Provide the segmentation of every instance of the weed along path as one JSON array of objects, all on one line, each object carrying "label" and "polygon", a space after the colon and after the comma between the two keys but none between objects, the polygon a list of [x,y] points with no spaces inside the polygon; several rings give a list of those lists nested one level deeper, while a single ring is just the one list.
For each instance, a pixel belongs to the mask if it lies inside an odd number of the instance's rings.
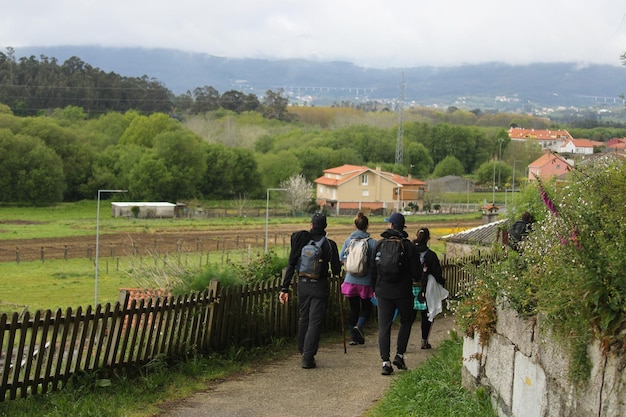
[{"label": "weed along path", "polygon": [[[297,352],[287,358],[268,363],[248,373],[238,375],[208,385],[206,391],[197,393],[188,398],[175,403],[165,403],[159,417],[301,417],[317,416],[324,417],[362,416],[379,399],[401,371],[396,369],[391,377],[382,375],[377,340],[376,323],[371,321],[366,333],[365,345],[349,346],[344,354],[343,342],[323,343],[316,357],[317,368],[307,370],[300,368],[300,358]],[[414,323],[406,357],[407,366],[412,370],[434,353],[441,342],[449,337],[449,332],[455,328],[455,317],[440,315],[434,322],[431,335],[432,350],[420,350],[420,318]],[[397,323],[392,330],[392,338],[397,335],[398,327]],[[392,357],[394,352],[395,340],[392,340]]]}]

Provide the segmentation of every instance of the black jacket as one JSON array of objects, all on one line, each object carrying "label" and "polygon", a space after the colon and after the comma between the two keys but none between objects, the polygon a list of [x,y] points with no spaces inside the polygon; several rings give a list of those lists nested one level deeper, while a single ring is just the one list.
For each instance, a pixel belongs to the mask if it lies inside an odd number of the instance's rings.
[{"label": "black jacket", "polygon": [[381,235],[382,239],[386,239],[393,236],[398,237],[403,239],[408,263],[406,270],[399,282],[391,282],[384,280],[379,277],[375,262],[376,250],[373,253],[373,257],[371,261],[372,268],[371,269],[372,285],[377,296],[385,298],[394,299],[409,298],[413,297],[412,290],[412,282],[420,278],[419,259],[412,243],[408,238],[406,232],[393,229],[387,229]]},{"label": "black jacket", "polygon": [[[292,280],[299,260],[302,249],[310,240],[319,241],[321,237],[326,235],[325,230],[314,228],[309,231],[304,230],[293,233],[291,237],[291,249],[282,285],[282,292],[288,292]],[[331,273],[336,276],[341,274],[341,263],[339,257],[338,249],[336,244],[333,240],[326,238],[326,243],[322,245],[322,255],[325,265],[320,274],[320,279],[327,279]]]},{"label": "black jacket", "polygon": [[432,275],[440,285],[445,285],[445,279],[442,274],[442,268],[437,254],[425,245],[418,245],[414,239],[415,248],[418,256],[418,262],[420,262],[421,254],[424,253],[424,265],[421,265],[422,269],[420,279],[422,288],[426,288],[428,274]]}]

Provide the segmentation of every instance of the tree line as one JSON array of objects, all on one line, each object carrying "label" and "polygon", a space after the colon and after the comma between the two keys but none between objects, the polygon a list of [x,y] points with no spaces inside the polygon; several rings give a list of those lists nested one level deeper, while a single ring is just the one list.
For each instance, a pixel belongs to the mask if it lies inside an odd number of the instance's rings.
[{"label": "tree line", "polygon": [[126,77],[94,67],[74,56],[61,63],[55,58],[41,55],[38,60],[35,56],[23,57],[16,61],[13,48],[9,47],[5,53],[0,52],[0,101],[8,106],[16,116],[31,116],[70,106],[82,107],[89,117],[112,111],[121,112],[133,110],[143,114],[158,112],[175,115],[198,114],[216,110],[220,108],[239,113],[256,110],[268,118],[282,120],[289,117],[286,108],[287,99],[282,95],[282,91],[268,91],[261,102],[255,94],[247,94],[234,90],[227,91],[221,94],[214,88],[209,86],[198,87],[176,97],[163,83],[145,75],[141,77]]},{"label": "tree line", "polygon": [[[0,133],[0,202],[23,203],[39,205],[95,198],[99,189],[127,189],[126,197],[135,200],[175,201],[197,199],[263,198],[266,189],[279,186],[295,175],[303,175],[304,180],[311,182],[322,175],[325,169],[345,164],[364,165],[424,180],[449,175],[470,177],[483,184],[493,184],[496,170],[498,187],[508,183],[514,175],[520,182],[526,165],[542,154],[539,146],[530,142],[511,142],[505,130],[512,125],[540,128],[549,127],[549,121],[524,115],[503,113],[489,114],[452,108],[442,111],[420,108],[406,110],[402,132],[403,160],[399,164],[395,159],[398,140],[398,118],[389,111],[372,112],[341,108],[291,107],[281,92],[268,91],[262,103],[237,91],[220,94],[208,86],[189,94],[186,108],[201,106],[181,117],[173,117],[170,111],[149,110],[136,102],[119,111],[104,106],[101,114],[76,104],[56,108],[43,91],[33,91],[32,97],[45,103],[45,113],[37,106],[9,104],[15,97],[3,97],[6,80],[21,80],[21,85],[72,84],[80,88],[80,81],[91,82],[106,74],[72,58],[60,66],[51,60],[21,59],[19,65],[8,55],[0,55]],[[575,137],[599,140],[626,136],[625,130],[604,128],[591,130],[578,130]],[[77,98],[67,91],[58,94],[59,104]],[[69,78],[55,77],[55,66]],[[153,87],[156,98],[163,87],[156,83]],[[115,93],[122,94],[125,88],[120,84]]]}]

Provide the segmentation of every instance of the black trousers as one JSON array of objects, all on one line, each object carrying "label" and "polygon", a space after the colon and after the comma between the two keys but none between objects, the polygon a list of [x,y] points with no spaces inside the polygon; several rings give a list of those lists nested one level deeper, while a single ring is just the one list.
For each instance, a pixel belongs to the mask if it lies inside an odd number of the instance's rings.
[{"label": "black trousers", "polygon": [[390,299],[381,297],[377,297],[378,309],[379,335],[379,350],[382,361],[390,361],[391,335],[391,329],[396,308],[399,310],[400,326],[397,339],[396,353],[405,354],[411,332],[411,328],[416,316],[413,307],[414,303],[412,295],[411,297],[398,299]]},{"label": "black trousers", "polygon": [[313,360],[318,350],[321,332],[322,323],[328,307],[329,289],[329,285],[328,280],[324,279],[313,282],[308,280],[299,279],[297,288],[299,312],[298,344],[298,348],[302,356],[302,361],[309,363]]}]

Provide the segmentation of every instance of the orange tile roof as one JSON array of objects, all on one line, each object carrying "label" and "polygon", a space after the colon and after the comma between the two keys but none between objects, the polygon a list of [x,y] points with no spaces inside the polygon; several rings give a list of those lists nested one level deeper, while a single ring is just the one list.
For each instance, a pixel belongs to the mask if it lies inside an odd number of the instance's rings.
[{"label": "orange tile roof", "polygon": [[592,148],[596,146],[604,146],[603,142],[588,140],[590,139],[571,139],[571,142],[578,148],[585,147],[590,148],[588,147]]},{"label": "orange tile roof", "polygon": [[526,139],[530,138],[542,140],[550,140],[561,139],[563,136],[569,139],[573,139],[569,132],[565,130],[551,130],[515,128],[511,127],[508,131],[509,137],[512,139]]},{"label": "orange tile roof", "polygon": [[[403,186],[425,186],[425,182],[414,178],[409,178],[396,174],[384,171],[375,170],[365,166],[359,166],[346,164],[341,166],[327,169],[323,171],[325,175],[316,179],[314,182],[318,184],[330,186],[337,186],[342,183],[346,182],[363,173],[369,171],[380,175],[388,179],[388,180]],[[329,174],[340,178],[329,178],[325,174]]]}]

